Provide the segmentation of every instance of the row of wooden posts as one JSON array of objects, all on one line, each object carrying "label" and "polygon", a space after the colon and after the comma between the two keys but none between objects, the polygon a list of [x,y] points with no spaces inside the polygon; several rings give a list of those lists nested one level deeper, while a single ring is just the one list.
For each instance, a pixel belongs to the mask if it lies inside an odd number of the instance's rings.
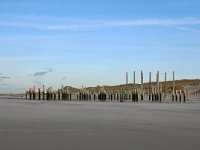
[{"label": "row of wooden posts", "polygon": [[[30,91],[26,92],[26,99],[33,100],[64,100],[68,101],[75,100],[83,101],[94,100],[104,101],[108,100],[113,101],[115,100],[120,101],[132,100],[134,102],[138,102],[139,100],[143,101],[144,99],[144,95],[139,93],[140,92],[133,92],[129,94],[123,93],[108,94],[104,92],[90,94],[82,92],[77,93],[61,92],[63,91],[53,92],[40,92],[40,90],[37,91],[39,92]],[[149,94],[148,97],[149,101],[156,102],[162,102],[164,99],[164,97],[162,93],[151,93],[153,94]],[[175,102],[184,102],[186,101],[186,97],[185,93],[178,92],[174,95],[172,95],[172,101]]]},{"label": "row of wooden posts", "polygon": [[[156,86],[152,86],[152,80],[151,82],[152,76],[151,72],[149,72],[149,92],[148,90],[149,96],[149,102],[150,100],[155,101],[159,101],[161,102],[163,98],[162,94],[164,91],[164,99],[166,96],[166,91],[162,89],[162,85],[160,85],[160,73],[161,72],[157,71],[156,76]],[[185,102],[186,100],[186,95],[185,91],[180,91],[182,90],[176,91],[175,86],[175,73],[173,70],[173,77],[172,94],[172,101],[175,102],[181,102],[181,101]],[[141,100],[143,100],[144,96],[144,85],[143,81],[144,79],[143,75],[143,71],[141,71]],[[136,79],[135,74],[135,70],[133,73],[133,83],[134,89],[136,84],[135,79]],[[126,72],[126,84],[128,84],[128,72]],[[167,80],[167,74],[165,71],[165,84]]]},{"label": "row of wooden posts", "polygon": [[[80,90],[80,92],[76,93],[70,93],[69,90],[62,90],[65,88],[60,89],[56,92],[52,92],[52,88],[50,87],[45,93],[45,89],[43,84],[43,91],[39,88],[37,92],[36,91],[34,86],[33,90],[31,87],[26,93],[26,99],[33,100],[37,100],[35,99],[42,100],[70,100],[68,101],[75,100],[81,100],[79,101],[88,100],[98,100],[102,101],[111,100],[119,100],[117,101],[131,100],[134,102],[138,102],[140,97],[143,102],[144,98],[143,72],[141,70],[141,87],[140,89],[136,88],[135,77],[135,70],[133,73],[133,86],[134,90],[131,91],[133,92],[126,92],[126,90],[116,93],[112,94],[108,93],[104,90],[99,91],[101,92],[91,94],[89,91]],[[149,86],[148,97],[149,101],[156,102],[162,102],[163,98],[164,100],[166,96],[165,90],[163,93],[162,85],[160,85],[159,80],[159,70],[156,75],[156,85],[152,86],[151,75],[151,71],[149,74]],[[173,81],[172,98],[172,102],[185,102],[186,100],[186,93],[181,91],[175,91],[175,72],[173,72]],[[128,84],[128,73],[126,73],[126,84]],[[165,83],[166,81],[166,72],[165,74]]]},{"label": "row of wooden posts", "polygon": [[63,92],[43,92],[37,91],[39,92],[31,91],[27,91],[26,94],[26,99],[29,100],[27,99],[32,100],[72,100],[71,95],[71,93]]}]

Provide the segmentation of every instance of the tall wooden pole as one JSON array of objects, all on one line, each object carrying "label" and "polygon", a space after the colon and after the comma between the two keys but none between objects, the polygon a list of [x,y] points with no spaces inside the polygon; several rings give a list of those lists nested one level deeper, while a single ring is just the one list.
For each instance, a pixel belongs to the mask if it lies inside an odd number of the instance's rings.
[{"label": "tall wooden pole", "polygon": [[175,72],[173,70],[173,91],[175,94]]},{"label": "tall wooden pole", "polygon": [[45,85],[43,85],[43,100],[45,100]]},{"label": "tall wooden pole", "polygon": [[160,91],[159,78],[159,70],[157,73],[157,93],[161,92]]},{"label": "tall wooden pole", "polygon": [[172,92],[173,96],[173,102],[175,99],[175,72],[173,70],[173,92],[172,90],[173,94]]},{"label": "tall wooden pole", "polygon": [[144,89],[143,84],[143,71],[141,71],[141,100],[143,100],[143,93]]},{"label": "tall wooden pole", "polygon": [[149,72],[149,100],[151,100],[151,92],[152,94],[151,87],[151,72]]},{"label": "tall wooden pole", "polygon": [[126,72],[126,84],[128,84],[128,72]]},{"label": "tall wooden pole", "polygon": [[36,89],[34,85],[33,97],[34,101],[36,98]]},{"label": "tall wooden pole", "polygon": [[134,89],[135,87],[135,70],[133,73],[133,79]]},{"label": "tall wooden pole", "polygon": [[38,88],[38,98],[40,101],[41,97],[40,88]]},{"label": "tall wooden pole", "polygon": [[166,89],[167,91],[166,87],[167,83],[166,84],[167,80],[167,73],[165,71],[165,77],[164,90],[164,99],[166,99],[166,91],[167,93]]},{"label": "tall wooden pole", "polygon": [[63,89],[61,89],[62,95],[61,93],[62,97],[61,99],[64,100],[64,90],[63,92],[64,87],[63,84],[61,88]]}]

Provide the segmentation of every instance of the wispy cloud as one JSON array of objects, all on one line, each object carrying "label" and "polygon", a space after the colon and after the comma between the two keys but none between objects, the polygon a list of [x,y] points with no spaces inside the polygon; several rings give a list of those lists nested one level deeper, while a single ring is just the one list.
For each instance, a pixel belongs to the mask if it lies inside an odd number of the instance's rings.
[{"label": "wispy cloud", "polygon": [[6,76],[0,76],[0,79],[10,79],[10,77]]},{"label": "wispy cloud", "polygon": [[188,32],[193,32],[200,33],[200,30],[198,30],[191,28],[179,26],[169,25],[164,25],[167,27],[176,29]]},{"label": "wispy cloud", "polygon": [[0,57],[0,62],[21,62],[25,61],[40,60],[45,60],[48,59],[46,60],[53,59],[59,59],[64,57],[62,56],[29,56],[31,57],[27,56],[12,56],[8,57]]},{"label": "wispy cloud", "polygon": [[60,22],[57,24],[54,23],[52,26],[50,21],[48,24],[36,23],[15,22],[6,22],[0,21],[0,26],[15,27],[28,28],[44,30],[79,30],[97,28],[102,28],[121,27],[141,26],[154,26],[175,27],[180,30],[195,32],[199,30],[195,30],[188,28],[187,30],[182,28],[183,27],[177,27],[179,26],[200,25],[200,19],[194,18],[185,18],[181,19],[142,19],[122,20],[107,20],[101,21],[103,20],[97,21],[79,21],[81,22],[76,21],[75,23],[65,23],[65,21]]},{"label": "wispy cloud", "polygon": [[10,77],[6,76],[0,76],[0,82],[5,81],[3,80],[12,79]]},{"label": "wispy cloud", "polygon": [[41,76],[43,76],[53,71],[51,68],[45,68],[46,71],[37,72],[33,74],[34,77]]}]

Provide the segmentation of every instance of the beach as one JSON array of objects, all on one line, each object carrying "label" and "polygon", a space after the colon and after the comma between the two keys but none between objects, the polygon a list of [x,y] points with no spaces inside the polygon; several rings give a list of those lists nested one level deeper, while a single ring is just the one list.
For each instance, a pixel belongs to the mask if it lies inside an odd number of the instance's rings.
[{"label": "beach", "polygon": [[9,99],[5,98],[0,98],[0,149],[5,150],[53,150],[57,149],[62,150],[70,149],[81,150],[90,150],[88,149],[101,150],[111,149],[118,150],[134,150],[132,149],[151,150],[159,149],[166,150],[199,150],[200,144],[200,102],[172,103],[149,103],[145,102],[141,103],[126,102],[122,103],[116,101],[112,102],[86,101],[29,101],[22,99]]}]

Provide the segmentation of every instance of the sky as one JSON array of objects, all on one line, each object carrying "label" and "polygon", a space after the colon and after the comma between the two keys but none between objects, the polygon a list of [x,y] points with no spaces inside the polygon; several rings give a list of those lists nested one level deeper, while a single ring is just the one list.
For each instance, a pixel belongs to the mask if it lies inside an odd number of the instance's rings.
[{"label": "sky", "polygon": [[200,58],[200,0],[153,0],[149,1],[145,0],[27,0],[0,0],[0,93],[14,93],[23,92],[30,87],[35,86],[39,89],[45,83],[46,87],[51,86],[55,89],[59,88],[62,84],[79,88],[81,87],[124,84],[126,72],[129,72],[129,83],[133,82],[133,71],[136,70],[136,81],[140,84],[140,73],[142,69],[144,73],[144,81],[148,83],[148,73],[152,72],[152,80],[156,80],[156,72],[160,70],[160,80],[164,80],[164,73],[167,72],[167,80],[172,80],[172,72],[175,71],[176,79],[200,79],[200,68],[199,70]]}]

